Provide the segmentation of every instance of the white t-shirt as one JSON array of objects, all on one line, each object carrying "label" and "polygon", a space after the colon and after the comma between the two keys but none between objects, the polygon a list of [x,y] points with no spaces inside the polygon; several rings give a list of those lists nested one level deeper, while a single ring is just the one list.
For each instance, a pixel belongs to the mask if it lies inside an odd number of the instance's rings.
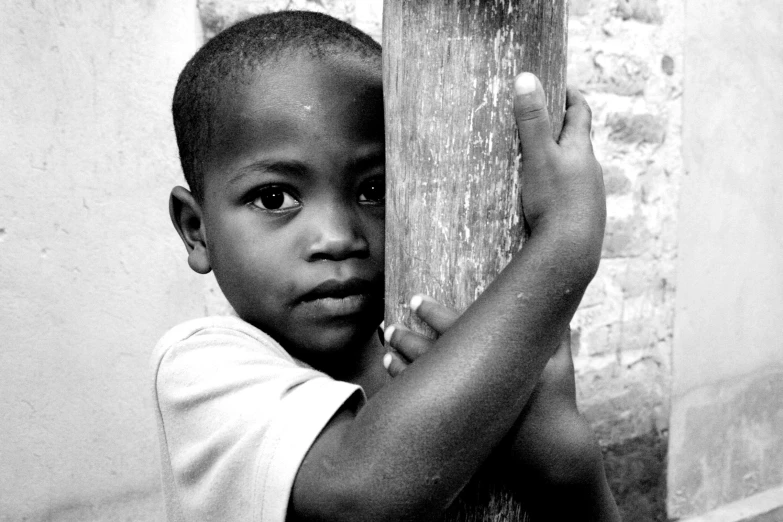
[{"label": "white t-shirt", "polygon": [[239,522],[244,521],[284,522],[293,482],[302,460],[320,432],[338,410],[352,397],[351,406],[358,408],[366,401],[360,386],[335,380],[293,358],[274,339],[237,317],[208,317],[183,323],[166,333],[155,348],[152,361],[154,379],[153,396],[156,409],[161,456],[163,486],[169,522],[194,521]]}]

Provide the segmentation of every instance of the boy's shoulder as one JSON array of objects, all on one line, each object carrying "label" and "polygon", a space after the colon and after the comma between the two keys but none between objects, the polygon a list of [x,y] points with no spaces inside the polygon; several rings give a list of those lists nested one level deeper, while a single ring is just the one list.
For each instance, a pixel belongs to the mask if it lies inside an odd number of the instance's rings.
[{"label": "boy's shoulder", "polygon": [[303,365],[291,357],[278,342],[261,330],[236,316],[207,316],[186,321],[175,326],[165,333],[157,343],[152,353],[150,362],[154,373],[157,373],[164,361],[187,361],[190,365],[198,361],[207,364],[218,359],[236,357],[243,353],[252,353],[256,357],[261,353],[266,360],[278,360],[287,364]]},{"label": "boy's shoulder", "polygon": [[220,332],[230,335],[240,335],[263,341],[268,340],[274,342],[267,334],[238,317],[231,315],[216,315],[191,319],[174,326],[161,337],[156,346],[156,351],[161,348],[166,348],[195,336],[202,336]]},{"label": "boy's shoulder", "polygon": [[351,407],[359,408],[365,397],[357,385],[335,380],[291,357],[276,341],[259,329],[237,317],[213,316],[183,322],[165,333],[154,350],[151,363],[152,396],[162,457],[164,492],[171,520],[252,520],[285,521],[291,488],[299,466],[315,440],[332,417],[353,397]]}]

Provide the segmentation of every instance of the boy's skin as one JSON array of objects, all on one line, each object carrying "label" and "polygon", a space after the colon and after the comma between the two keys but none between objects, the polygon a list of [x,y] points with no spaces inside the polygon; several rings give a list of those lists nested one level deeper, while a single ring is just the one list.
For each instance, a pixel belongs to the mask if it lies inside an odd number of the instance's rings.
[{"label": "boy's skin", "polygon": [[426,298],[415,312],[443,335],[433,343],[397,326],[386,333],[397,353],[386,370],[382,362],[387,351],[375,333],[383,312],[384,214],[383,200],[384,144],[381,72],[374,65],[347,57],[317,59],[290,51],[243,82],[227,86],[218,113],[218,128],[204,162],[204,196],[199,202],[186,189],[176,186],[171,195],[171,217],[188,250],[190,267],[202,274],[213,270],[225,295],[240,317],[274,337],[290,354],[333,377],[361,385],[369,400],[357,413],[347,407],[338,412],[317,438],[299,469],[290,500],[289,520],[432,520],[441,515],[480,466],[496,451],[510,451],[511,461],[528,471],[510,475],[525,487],[541,489],[536,509],[547,519],[617,520],[617,511],[607,487],[599,450],[574,404],[573,371],[568,348],[556,348],[599,261],[605,211],[600,167],[595,163],[589,138],[590,114],[580,95],[572,90],[560,144],[553,142],[541,85],[529,74],[516,78],[515,112],[521,141],[525,216],[531,228],[531,238],[497,279],[461,317]]}]

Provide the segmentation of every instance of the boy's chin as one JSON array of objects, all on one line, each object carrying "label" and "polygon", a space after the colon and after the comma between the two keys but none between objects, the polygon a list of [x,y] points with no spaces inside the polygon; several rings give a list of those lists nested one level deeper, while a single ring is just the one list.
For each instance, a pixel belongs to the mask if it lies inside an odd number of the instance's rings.
[{"label": "boy's chin", "polygon": [[377,325],[370,327],[351,324],[338,325],[333,324],[310,328],[306,335],[297,335],[284,345],[291,355],[317,369],[331,373],[327,370],[331,367],[337,367],[359,362],[362,354],[372,346],[373,336],[377,336]]}]

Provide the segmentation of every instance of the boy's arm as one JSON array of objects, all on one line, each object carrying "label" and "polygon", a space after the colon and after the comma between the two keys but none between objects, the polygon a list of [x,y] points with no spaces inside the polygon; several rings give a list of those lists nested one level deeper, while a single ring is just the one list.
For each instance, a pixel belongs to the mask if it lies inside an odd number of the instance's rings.
[{"label": "boy's arm", "polygon": [[306,520],[429,520],[443,512],[513,425],[531,393],[598,266],[605,216],[602,176],[590,145],[590,112],[579,93],[570,92],[565,124],[558,144],[554,142],[542,88],[533,75],[522,74],[515,81],[515,112],[522,149],[523,206],[531,231],[530,239],[493,283],[434,346],[389,385],[377,393],[355,416],[346,410],[338,413],[316,440],[298,471],[292,494],[290,518]]}]

